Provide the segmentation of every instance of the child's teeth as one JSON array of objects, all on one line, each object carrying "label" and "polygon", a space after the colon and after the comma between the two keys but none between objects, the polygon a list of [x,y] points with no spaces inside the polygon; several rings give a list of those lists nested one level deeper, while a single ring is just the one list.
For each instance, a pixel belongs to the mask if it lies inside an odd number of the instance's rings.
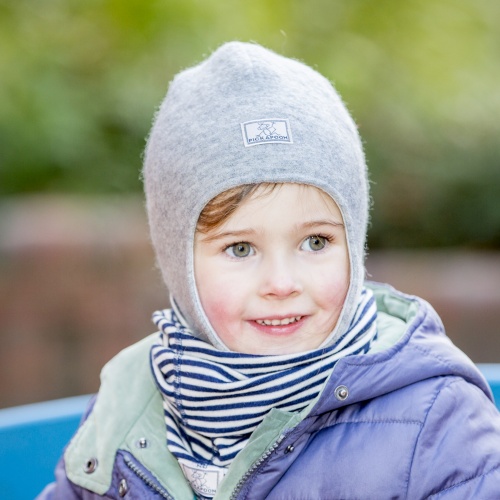
[{"label": "child's teeth", "polygon": [[257,320],[258,323],[262,325],[271,326],[286,325],[299,321],[301,318],[301,316],[296,316],[298,317],[285,318],[281,320],[277,319],[269,320]]}]

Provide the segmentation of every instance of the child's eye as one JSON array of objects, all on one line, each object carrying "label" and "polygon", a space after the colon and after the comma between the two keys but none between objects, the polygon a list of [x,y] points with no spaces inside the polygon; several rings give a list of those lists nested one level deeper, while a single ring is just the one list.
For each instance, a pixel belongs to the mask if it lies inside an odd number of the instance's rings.
[{"label": "child's eye", "polygon": [[225,252],[232,257],[241,258],[247,257],[253,254],[253,250],[252,246],[248,243],[244,242],[240,242],[229,246],[225,250]]},{"label": "child's eye", "polygon": [[322,250],[326,245],[328,241],[326,237],[318,235],[312,235],[304,240],[301,246],[301,250],[310,251],[314,252]]}]

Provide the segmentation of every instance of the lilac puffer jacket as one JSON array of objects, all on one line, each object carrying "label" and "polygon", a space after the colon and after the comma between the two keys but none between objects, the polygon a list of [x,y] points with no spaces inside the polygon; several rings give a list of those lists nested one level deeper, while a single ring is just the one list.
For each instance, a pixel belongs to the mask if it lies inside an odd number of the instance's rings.
[{"label": "lilac puffer jacket", "polygon": [[[234,461],[215,498],[220,499],[339,499],[481,499],[500,499],[500,414],[492,403],[490,391],[484,379],[469,359],[449,341],[435,312],[425,301],[396,292],[390,287],[371,284],[377,299],[380,340],[368,354],[348,357],[339,361],[321,395],[305,416],[273,410],[255,432],[247,446]],[[40,499],[138,498],[192,500],[194,496],[177,463],[166,447],[161,398],[150,375],[148,357],[153,338],[149,337],[117,356],[103,371],[103,382],[93,410],[68,447],[57,469],[57,481],[45,489]]]}]

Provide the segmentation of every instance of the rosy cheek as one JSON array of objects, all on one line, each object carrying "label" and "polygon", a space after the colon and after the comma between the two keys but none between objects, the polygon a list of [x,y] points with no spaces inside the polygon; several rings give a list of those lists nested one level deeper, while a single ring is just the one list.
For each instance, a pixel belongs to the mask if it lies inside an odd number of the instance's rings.
[{"label": "rosy cheek", "polygon": [[209,299],[208,302],[202,303],[206,314],[208,318],[212,324],[217,323],[224,319],[225,315],[225,309],[224,304],[217,300]]},{"label": "rosy cheek", "polygon": [[348,274],[344,276],[340,277],[340,279],[328,280],[328,282],[324,284],[324,303],[329,304],[330,307],[335,308],[341,308],[343,305],[348,292],[349,284],[349,279]]},{"label": "rosy cheek", "polygon": [[226,326],[231,321],[231,298],[230,294],[222,292],[216,294],[212,293],[204,294],[201,298],[202,306],[207,317],[211,325],[219,336],[226,330]]}]

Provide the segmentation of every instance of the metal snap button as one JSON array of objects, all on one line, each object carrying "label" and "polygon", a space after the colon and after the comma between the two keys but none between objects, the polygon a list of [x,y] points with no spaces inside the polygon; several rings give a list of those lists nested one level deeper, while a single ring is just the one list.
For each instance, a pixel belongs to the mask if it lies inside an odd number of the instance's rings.
[{"label": "metal snap button", "polygon": [[344,401],[348,398],[349,394],[348,388],[344,385],[340,385],[335,389],[334,394],[336,398],[340,401]]},{"label": "metal snap button", "polygon": [[147,439],[143,437],[144,438],[140,438],[136,443],[136,446],[139,448],[143,449],[148,447],[149,445],[149,443]]},{"label": "metal snap button", "polygon": [[292,445],[288,445],[290,446],[287,446],[285,450],[285,454],[286,454],[290,453],[294,451],[294,446]]},{"label": "metal snap button", "polygon": [[98,460],[94,457],[92,457],[85,463],[84,470],[85,473],[90,474],[94,472],[97,468],[98,464]]},{"label": "metal snap button", "polygon": [[127,494],[128,490],[128,485],[126,480],[124,479],[122,479],[119,484],[118,492],[120,497],[124,497]]}]

